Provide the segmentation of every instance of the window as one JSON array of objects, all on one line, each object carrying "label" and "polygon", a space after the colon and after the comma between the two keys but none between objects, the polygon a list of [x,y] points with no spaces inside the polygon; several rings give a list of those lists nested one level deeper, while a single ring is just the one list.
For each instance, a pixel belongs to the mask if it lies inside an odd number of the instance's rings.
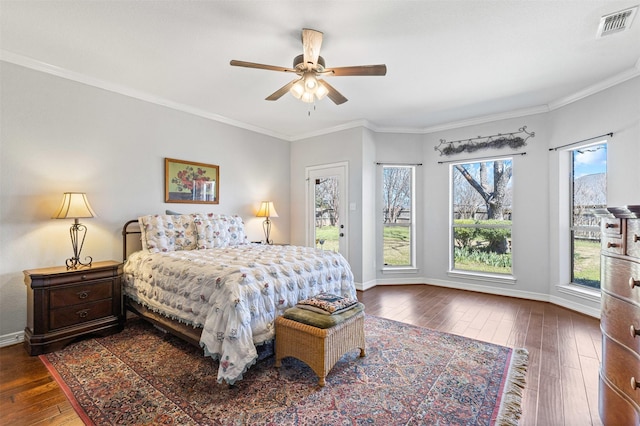
[{"label": "window", "polygon": [[453,164],[451,168],[452,190],[452,221],[451,244],[453,248],[452,269],[487,274],[512,274],[511,239],[512,217],[512,159],[504,158],[481,162]]},{"label": "window", "polygon": [[585,146],[571,150],[570,199],[570,224],[571,258],[572,262],[571,273],[571,283],[592,288],[600,289],[600,220],[591,213],[592,208],[606,207],[606,178],[607,143],[599,143],[595,145]]},{"label": "window", "polygon": [[383,166],[383,263],[385,268],[398,267],[415,267],[415,249],[414,224],[415,208],[414,204],[415,166]]}]

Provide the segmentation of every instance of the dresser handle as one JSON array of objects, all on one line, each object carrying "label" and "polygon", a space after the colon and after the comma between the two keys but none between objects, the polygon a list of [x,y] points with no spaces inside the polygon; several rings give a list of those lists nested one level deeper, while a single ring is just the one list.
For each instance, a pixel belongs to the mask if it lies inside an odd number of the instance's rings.
[{"label": "dresser handle", "polygon": [[82,291],[77,293],[79,299],[84,299],[88,297],[90,291],[88,290],[84,290]]},{"label": "dresser handle", "polygon": [[619,226],[615,223],[605,223],[605,229],[613,228],[617,228]]},{"label": "dresser handle", "polygon": [[615,248],[620,246],[616,243],[608,242],[607,244],[607,248]]},{"label": "dresser handle", "polygon": [[640,388],[640,383],[636,381],[635,377],[631,377],[630,381],[631,387],[634,391],[635,390],[638,388]]},{"label": "dresser handle", "polygon": [[630,288],[633,289],[634,289],[634,287],[639,285],[640,283],[640,281],[636,280],[632,277],[630,277],[628,283]]},{"label": "dresser handle", "polygon": [[634,234],[633,241],[634,243],[640,241],[640,235],[636,234]]},{"label": "dresser handle", "polygon": [[89,312],[89,309],[86,309],[79,311],[76,313],[79,317],[83,319],[87,317]]},{"label": "dresser handle", "polygon": [[633,338],[634,338],[639,335],[640,335],[640,329],[636,329],[633,324],[631,325],[630,326],[630,333],[632,337]]}]

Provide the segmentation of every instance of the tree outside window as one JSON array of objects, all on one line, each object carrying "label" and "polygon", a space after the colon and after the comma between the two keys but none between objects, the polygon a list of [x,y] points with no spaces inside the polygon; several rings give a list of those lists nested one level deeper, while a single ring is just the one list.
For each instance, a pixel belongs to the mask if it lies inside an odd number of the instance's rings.
[{"label": "tree outside window", "polygon": [[394,267],[413,267],[415,263],[414,234],[414,215],[415,211],[414,204],[414,166],[383,166],[383,261],[385,268]]},{"label": "tree outside window", "polygon": [[513,168],[511,159],[498,159],[487,161],[452,165],[452,211],[453,219],[452,236],[453,256],[452,269],[483,273],[512,274],[511,238],[512,216],[512,178]]}]

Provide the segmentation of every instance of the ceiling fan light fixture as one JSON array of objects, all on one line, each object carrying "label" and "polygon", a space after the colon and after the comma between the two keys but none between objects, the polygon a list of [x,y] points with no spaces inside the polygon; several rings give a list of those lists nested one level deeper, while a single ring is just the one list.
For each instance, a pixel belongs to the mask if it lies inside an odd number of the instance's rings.
[{"label": "ceiling fan light fixture", "polygon": [[315,93],[315,97],[316,96],[318,100],[322,100],[329,92],[325,85],[320,82],[318,82],[318,87]]},{"label": "ceiling fan light fixture", "polygon": [[310,92],[306,92],[301,96],[300,100],[306,103],[313,103],[315,99],[314,98],[314,94]]},{"label": "ceiling fan light fixture", "polygon": [[304,78],[304,84],[306,91],[313,93],[317,90],[318,86],[318,82],[315,76],[312,72],[306,72]]},{"label": "ceiling fan light fixture", "polygon": [[290,89],[290,93],[297,99],[301,99],[302,96],[305,92],[305,86],[302,80],[303,79],[299,79]]}]

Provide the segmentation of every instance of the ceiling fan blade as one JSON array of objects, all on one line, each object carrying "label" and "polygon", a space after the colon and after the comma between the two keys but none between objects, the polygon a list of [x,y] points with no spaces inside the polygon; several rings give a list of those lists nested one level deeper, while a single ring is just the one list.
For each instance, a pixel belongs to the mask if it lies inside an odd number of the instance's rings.
[{"label": "ceiling fan blade", "polygon": [[277,100],[289,91],[294,84],[300,80],[292,80],[292,81],[288,83],[282,87],[266,98],[264,99],[266,100],[273,101]]},{"label": "ceiling fan blade", "polygon": [[296,71],[295,69],[277,66],[268,65],[264,64],[250,62],[235,60],[231,60],[229,65],[251,68],[270,70],[284,72],[291,72],[295,73]]},{"label": "ceiling fan blade", "polygon": [[305,64],[307,69],[311,70],[317,65],[318,61],[319,54],[322,43],[323,37],[323,33],[319,31],[304,28],[302,31],[303,55]]},{"label": "ceiling fan blade", "polygon": [[338,76],[382,76],[386,75],[387,67],[383,64],[378,65],[364,65],[360,66],[340,67],[325,69],[324,73],[331,75]]},{"label": "ceiling fan blade", "polygon": [[328,92],[327,96],[337,105],[343,104],[349,100],[340,93],[332,86],[324,80],[318,80],[319,83],[325,86],[328,91]]}]

